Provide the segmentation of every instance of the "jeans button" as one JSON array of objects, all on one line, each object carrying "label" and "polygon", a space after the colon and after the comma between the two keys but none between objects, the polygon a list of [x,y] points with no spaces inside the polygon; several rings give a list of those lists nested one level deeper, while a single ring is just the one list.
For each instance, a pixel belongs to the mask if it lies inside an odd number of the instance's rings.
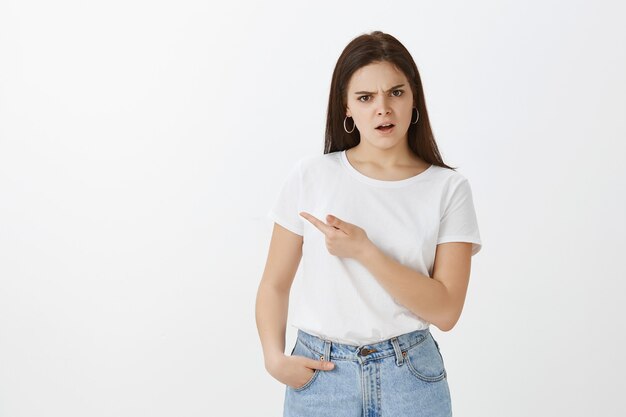
[{"label": "jeans button", "polygon": [[365,356],[369,354],[378,351],[375,349],[369,349],[364,347],[360,349],[359,354],[361,356]]}]

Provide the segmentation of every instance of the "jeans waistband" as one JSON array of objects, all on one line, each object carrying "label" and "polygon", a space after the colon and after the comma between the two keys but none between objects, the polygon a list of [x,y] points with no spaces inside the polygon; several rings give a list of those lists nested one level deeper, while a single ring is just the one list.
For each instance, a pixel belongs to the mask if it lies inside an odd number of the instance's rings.
[{"label": "jeans waistband", "polygon": [[363,362],[367,360],[372,360],[394,355],[398,364],[402,364],[402,352],[406,351],[415,345],[422,342],[432,336],[429,328],[417,330],[390,338],[386,340],[370,344],[360,345],[353,345],[345,344],[323,339],[299,329],[297,335],[298,340],[314,353],[326,360],[340,359],[345,360],[350,360]]}]

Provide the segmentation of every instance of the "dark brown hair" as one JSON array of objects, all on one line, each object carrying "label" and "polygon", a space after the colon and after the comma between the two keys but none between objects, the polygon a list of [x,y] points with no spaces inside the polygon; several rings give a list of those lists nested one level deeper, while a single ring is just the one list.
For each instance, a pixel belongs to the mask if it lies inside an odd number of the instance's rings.
[{"label": "dark brown hair", "polygon": [[386,61],[396,66],[408,79],[414,100],[414,105],[419,111],[418,123],[409,125],[408,134],[408,146],[418,157],[431,164],[455,170],[456,169],[445,164],[440,154],[432,132],[426,107],[421,80],[416,64],[407,49],[394,37],[379,30],[358,36],[345,47],[336,64],[332,77],[328,106],[325,139],[324,154],[348,149],[360,144],[360,132],[355,128],[352,133],[347,133],[344,129],[343,124],[347,107],[347,92],[348,84],[352,76],[358,69],[372,63]]}]

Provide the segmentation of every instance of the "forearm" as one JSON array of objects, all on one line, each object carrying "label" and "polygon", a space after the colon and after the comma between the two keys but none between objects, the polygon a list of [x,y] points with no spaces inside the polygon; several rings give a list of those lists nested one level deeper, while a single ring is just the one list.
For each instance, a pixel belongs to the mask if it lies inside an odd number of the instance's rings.
[{"label": "forearm", "polygon": [[287,322],[289,298],[289,292],[275,288],[271,285],[261,283],[258,290],[256,302],[256,323],[263,350],[266,370],[277,358],[284,354],[285,348],[286,322]]},{"label": "forearm", "polygon": [[390,257],[372,243],[364,250],[362,255],[357,259],[377,280],[390,295],[400,304],[404,306],[416,315],[433,324],[443,331],[448,330],[452,315],[450,309],[449,296],[446,288],[442,283],[404,265]]}]

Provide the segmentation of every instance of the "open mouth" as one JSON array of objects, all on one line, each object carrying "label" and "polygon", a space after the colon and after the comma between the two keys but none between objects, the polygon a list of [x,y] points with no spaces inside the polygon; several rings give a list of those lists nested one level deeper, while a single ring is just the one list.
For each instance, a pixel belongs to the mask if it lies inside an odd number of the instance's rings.
[{"label": "open mouth", "polygon": [[387,132],[392,130],[395,125],[393,124],[384,124],[377,127],[375,128],[378,130],[383,132]]}]

